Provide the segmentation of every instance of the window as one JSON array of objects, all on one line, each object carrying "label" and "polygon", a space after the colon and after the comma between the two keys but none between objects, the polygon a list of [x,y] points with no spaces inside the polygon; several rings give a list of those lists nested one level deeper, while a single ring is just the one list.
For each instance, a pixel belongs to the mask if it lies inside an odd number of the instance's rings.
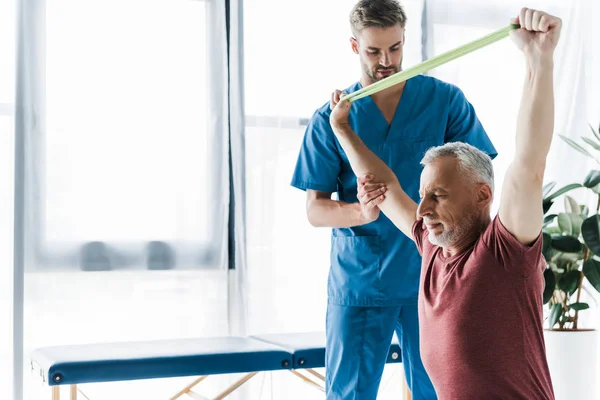
[{"label": "window", "polygon": [[215,167],[218,163],[208,118],[211,105],[207,65],[210,55],[207,44],[209,28],[206,2],[184,0],[116,1],[47,0],[45,40],[45,135],[36,150],[39,156],[36,180],[39,184],[37,216],[40,263],[42,268],[65,264],[67,258],[85,269],[136,268],[145,263],[147,268],[185,268],[214,267],[215,245],[211,232],[223,230],[213,228],[224,223],[222,216],[211,212],[211,201],[221,193],[214,193]]},{"label": "window", "polygon": [[[34,0],[38,9],[28,11],[40,20],[26,27],[38,30],[33,51],[36,56],[25,61],[28,68],[37,68],[32,106],[39,112],[34,139],[28,142],[28,185],[30,249],[34,256],[25,273],[24,352],[26,357],[35,347],[68,344],[227,335],[229,328],[227,266],[227,178],[223,179],[227,140],[220,122],[226,120],[224,98],[217,96],[224,91],[227,73],[221,66],[227,55],[212,50],[225,40],[224,8],[218,20],[214,1],[182,0]],[[178,392],[186,379],[135,383],[93,384],[83,388],[90,398],[153,397],[166,398]],[[38,379],[24,366],[26,400],[46,397]]]}]

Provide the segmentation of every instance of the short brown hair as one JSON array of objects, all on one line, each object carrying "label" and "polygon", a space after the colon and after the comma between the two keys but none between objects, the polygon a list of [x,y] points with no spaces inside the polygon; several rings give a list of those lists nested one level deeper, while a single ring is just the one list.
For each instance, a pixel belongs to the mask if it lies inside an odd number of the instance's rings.
[{"label": "short brown hair", "polygon": [[363,30],[370,27],[387,28],[392,27],[398,24],[404,28],[406,23],[407,18],[404,9],[398,1],[394,0],[359,0],[352,9],[350,13],[350,23],[352,32],[355,36]]}]

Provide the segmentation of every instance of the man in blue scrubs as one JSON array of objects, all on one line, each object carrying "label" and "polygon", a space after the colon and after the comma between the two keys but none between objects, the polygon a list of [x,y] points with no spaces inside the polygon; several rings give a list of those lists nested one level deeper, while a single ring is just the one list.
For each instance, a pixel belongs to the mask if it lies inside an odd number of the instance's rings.
[{"label": "man in blue scrubs", "polygon": [[[329,121],[330,107],[328,102],[314,112],[307,128],[291,184],[307,192],[307,216],[313,226],[332,228],[330,268],[328,282],[326,365],[326,385],[327,399],[375,399],[394,330],[400,339],[405,375],[414,400],[435,399],[436,394],[420,359],[417,299],[421,260],[414,243],[404,236],[376,206],[381,197],[368,201],[368,196],[357,198],[357,180],[331,129]],[[427,148],[451,141],[467,141],[495,158],[496,151],[464,94],[455,86],[427,76],[417,76],[405,82],[354,102],[349,117],[351,126],[369,148],[388,164],[398,177],[404,190],[417,202],[421,167],[419,163]],[[393,0],[359,0],[350,14],[352,50],[359,56],[362,67],[361,79],[344,90],[348,94],[401,70],[406,16],[400,4]],[[331,199],[332,192],[337,192],[337,199]],[[373,187],[366,185],[364,190],[371,191]]]}]

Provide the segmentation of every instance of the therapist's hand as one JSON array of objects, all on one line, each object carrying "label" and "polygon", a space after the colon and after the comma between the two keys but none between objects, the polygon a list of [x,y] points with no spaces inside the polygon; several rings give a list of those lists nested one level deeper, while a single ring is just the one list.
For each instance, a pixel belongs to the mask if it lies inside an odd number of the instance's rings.
[{"label": "therapist's hand", "polygon": [[369,223],[378,219],[380,211],[378,206],[385,198],[385,194],[386,188],[384,184],[375,182],[375,177],[372,175],[366,175],[358,178],[358,194],[357,196],[361,206],[361,217],[365,223]]},{"label": "therapist's hand", "polygon": [[349,101],[345,100],[340,102],[341,97],[347,94],[339,90],[335,90],[331,95],[330,108],[332,111],[330,117],[330,123],[333,129],[342,130],[349,127],[348,117],[350,112],[351,105]]}]

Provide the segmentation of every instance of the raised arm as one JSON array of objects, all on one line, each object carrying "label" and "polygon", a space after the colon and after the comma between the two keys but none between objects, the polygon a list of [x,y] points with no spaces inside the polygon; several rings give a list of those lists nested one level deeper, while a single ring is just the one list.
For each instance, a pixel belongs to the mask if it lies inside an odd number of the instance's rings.
[{"label": "raised arm", "polygon": [[516,45],[525,55],[526,73],[516,131],[516,145],[514,158],[507,170],[504,180],[499,211],[499,217],[505,227],[523,244],[530,244],[539,236],[543,223],[542,190],[546,160],[552,140],[554,125],[553,60],[553,56],[560,34],[561,20],[544,12],[523,8],[515,22],[521,25],[520,29],[511,32],[511,36]]},{"label": "raised arm", "polygon": [[[345,153],[356,176],[374,175],[378,183],[382,183],[387,189],[384,197],[378,207],[405,235],[412,239],[412,227],[416,219],[417,204],[404,192],[396,176],[390,168],[362,142],[360,138],[353,130],[348,122],[348,117],[351,105],[346,99],[332,104],[333,110],[330,117],[332,129]],[[335,99],[339,98],[339,94],[333,94]]]}]

